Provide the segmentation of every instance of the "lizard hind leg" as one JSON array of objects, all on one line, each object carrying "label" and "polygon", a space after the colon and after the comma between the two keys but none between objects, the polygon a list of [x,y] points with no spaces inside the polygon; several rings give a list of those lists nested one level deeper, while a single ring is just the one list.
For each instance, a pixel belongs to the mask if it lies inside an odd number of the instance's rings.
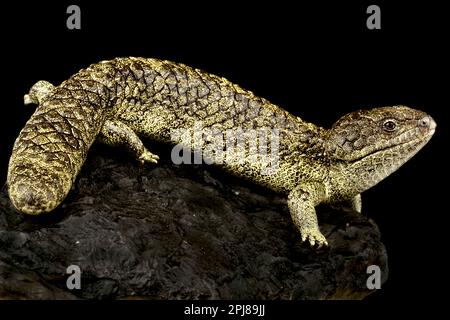
[{"label": "lizard hind leg", "polygon": [[25,105],[36,104],[41,104],[42,101],[54,91],[54,85],[49,82],[44,80],[37,81],[30,89],[28,94],[24,95],[24,103]]},{"label": "lizard hind leg", "polygon": [[108,145],[115,146],[123,146],[127,148],[129,152],[135,156],[135,158],[143,164],[146,163],[157,163],[159,157],[148,150],[146,148],[141,140],[132,129],[128,127],[125,123],[115,120],[106,120],[104,124],[101,129],[99,136],[99,141]]}]

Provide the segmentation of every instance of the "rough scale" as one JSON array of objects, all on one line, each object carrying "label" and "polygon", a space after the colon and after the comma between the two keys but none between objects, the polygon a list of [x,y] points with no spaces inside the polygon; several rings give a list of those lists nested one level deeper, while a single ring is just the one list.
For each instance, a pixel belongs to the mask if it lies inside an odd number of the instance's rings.
[{"label": "rough scale", "polygon": [[[184,65],[155,59],[135,58],[117,58],[98,63],[80,71],[58,86],[42,81],[37,82],[25,97],[25,104],[38,104],[37,109],[20,133],[14,145],[9,165],[7,181],[10,198],[15,208],[24,213],[35,215],[54,210],[67,196],[93,142],[97,139],[107,144],[124,146],[141,162],[157,162],[158,157],[145,147],[139,137],[145,137],[172,144],[171,135],[175,129],[192,128],[199,122],[206,128],[222,134],[224,138],[226,130],[277,130],[279,139],[276,158],[279,167],[270,174],[262,174],[261,169],[268,164],[256,157],[244,157],[238,154],[233,160],[224,162],[219,166],[234,174],[287,195],[289,210],[303,240],[320,247],[328,243],[319,228],[314,207],[321,203],[350,205],[355,211],[361,212],[360,193],[373,186],[400,167],[424,146],[433,135],[436,125],[433,119],[423,112],[403,106],[386,107],[356,111],[342,117],[328,130],[308,123],[246,90],[224,79]],[[193,143],[190,147],[198,151]]]}]

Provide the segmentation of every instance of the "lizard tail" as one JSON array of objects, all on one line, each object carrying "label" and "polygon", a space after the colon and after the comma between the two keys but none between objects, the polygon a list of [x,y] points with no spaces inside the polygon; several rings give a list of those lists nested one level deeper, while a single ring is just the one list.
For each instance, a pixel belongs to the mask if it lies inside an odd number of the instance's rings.
[{"label": "lizard tail", "polygon": [[7,183],[8,187],[8,193],[12,203],[17,210],[27,214],[36,215],[53,210],[62,202],[70,190],[74,175],[69,168],[65,167],[57,162],[44,162],[45,155],[42,156],[30,157],[11,157],[8,173]]},{"label": "lizard tail", "polygon": [[39,105],[20,133],[15,142],[9,164],[7,178],[8,192],[13,205],[18,210],[27,214],[36,215],[51,211],[61,203],[67,195],[86,158],[88,150],[94,141],[104,122],[104,113],[102,108],[78,97],[73,97],[63,88],[56,88],[54,92]]}]

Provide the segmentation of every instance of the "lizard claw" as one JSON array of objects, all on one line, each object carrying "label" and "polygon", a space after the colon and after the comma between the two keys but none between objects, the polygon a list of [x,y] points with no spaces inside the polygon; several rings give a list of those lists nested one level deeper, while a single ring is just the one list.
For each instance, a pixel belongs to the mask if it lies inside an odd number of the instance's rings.
[{"label": "lizard claw", "polygon": [[159,160],[159,156],[156,155],[147,150],[145,150],[139,158],[140,162],[143,164],[146,162],[153,163],[157,164],[157,160]]},{"label": "lizard claw", "polygon": [[306,241],[307,237],[308,236],[304,233],[301,233],[301,241],[304,242]]},{"label": "lizard claw", "polygon": [[310,246],[313,247],[317,244],[317,249],[328,246],[328,243],[326,239],[319,230],[312,229],[308,229],[306,230],[302,230],[301,233],[302,242],[304,242],[308,241]]}]

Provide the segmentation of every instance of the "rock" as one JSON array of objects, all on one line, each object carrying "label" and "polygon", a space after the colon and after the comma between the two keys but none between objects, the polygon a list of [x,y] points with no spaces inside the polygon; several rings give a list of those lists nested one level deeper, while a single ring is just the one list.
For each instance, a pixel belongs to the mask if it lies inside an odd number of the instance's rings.
[{"label": "rock", "polygon": [[[386,252],[376,225],[366,217],[326,207],[319,207],[319,220],[330,245],[330,249],[315,251],[300,243],[298,234],[289,215],[285,198],[223,173],[209,166],[175,166],[167,159],[157,166],[141,166],[127,157],[120,158],[107,152],[93,150],[65,203],[50,214],[37,217],[25,216],[13,210],[4,187],[0,195],[0,299],[102,299],[107,298],[196,299],[361,299],[371,293],[366,286],[368,265],[379,265],[384,283],[388,273]],[[81,289],[68,290],[66,269],[71,265],[78,265],[81,269]]]}]

